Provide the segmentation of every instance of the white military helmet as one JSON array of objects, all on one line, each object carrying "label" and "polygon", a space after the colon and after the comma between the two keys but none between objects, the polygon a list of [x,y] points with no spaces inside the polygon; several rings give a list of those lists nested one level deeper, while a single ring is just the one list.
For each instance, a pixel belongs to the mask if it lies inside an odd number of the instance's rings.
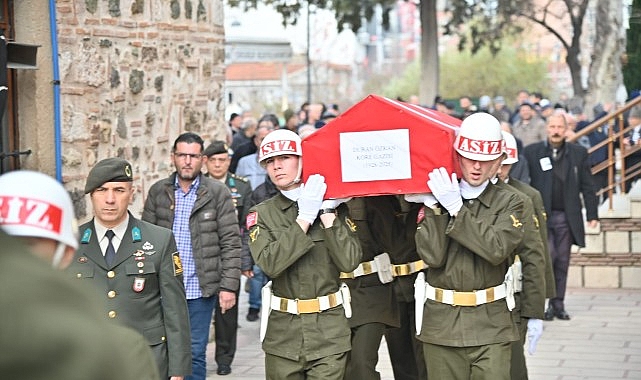
[{"label": "white military helmet", "polygon": [[455,150],[462,156],[469,159],[477,161],[491,161],[501,156],[504,152],[503,146],[504,142],[501,132],[500,122],[493,116],[487,113],[479,112],[466,117],[461,124],[459,131],[454,144]]},{"label": "white military helmet", "polygon": [[513,164],[518,162],[518,152],[516,140],[514,136],[510,133],[505,131],[501,131],[505,142],[505,150],[507,157],[503,160],[502,164]]},{"label": "white military helmet", "polygon": [[53,178],[40,172],[20,170],[10,172],[0,176],[0,226],[8,235],[30,237],[40,237],[52,239],[71,247],[78,249],[78,227],[71,198],[63,186]]},{"label": "white military helmet", "polygon": [[261,163],[268,158],[283,155],[293,155],[302,156],[302,152],[301,139],[298,134],[286,129],[279,129],[271,132],[265,136],[260,146],[258,154],[259,163]]}]

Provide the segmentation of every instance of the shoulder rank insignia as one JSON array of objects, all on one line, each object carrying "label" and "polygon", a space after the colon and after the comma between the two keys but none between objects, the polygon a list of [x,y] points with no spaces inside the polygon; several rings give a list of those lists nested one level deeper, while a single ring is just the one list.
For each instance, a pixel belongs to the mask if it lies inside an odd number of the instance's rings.
[{"label": "shoulder rank insignia", "polygon": [[518,228],[522,227],[523,225],[515,216],[511,214],[510,216],[513,222],[513,227]]},{"label": "shoulder rank insignia", "polygon": [[92,233],[92,232],[90,228],[86,228],[83,233],[81,240],[81,243],[86,244],[88,244],[90,240]]},{"label": "shoulder rank insignia", "polygon": [[174,269],[174,277],[183,273],[183,268],[181,260],[178,252],[176,252],[172,254],[173,265]]},{"label": "shoulder rank insignia", "polygon": [[252,243],[256,240],[259,234],[259,226],[256,227],[256,228],[252,230],[249,234],[250,240]]},{"label": "shoulder rank insignia", "polygon": [[352,232],[356,232],[357,228],[356,224],[348,217],[346,217],[345,220],[346,225],[347,225]]}]

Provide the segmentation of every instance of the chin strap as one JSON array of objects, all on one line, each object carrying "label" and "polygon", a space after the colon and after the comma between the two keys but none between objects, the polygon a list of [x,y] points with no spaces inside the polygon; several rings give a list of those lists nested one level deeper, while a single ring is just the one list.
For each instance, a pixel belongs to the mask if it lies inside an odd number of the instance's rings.
[{"label": "chin strap", "polygon": [[66,249],[66,245],[62,242],[58,242],[52,261],[52,266],[54,269],[58,269],[63,258]]}]

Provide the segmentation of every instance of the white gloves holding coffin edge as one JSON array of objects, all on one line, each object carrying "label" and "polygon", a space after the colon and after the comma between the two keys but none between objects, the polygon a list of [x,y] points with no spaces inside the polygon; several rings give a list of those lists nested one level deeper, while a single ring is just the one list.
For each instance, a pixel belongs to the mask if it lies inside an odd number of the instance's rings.
[{"label": "white gloves holding coffin edge", "polygon": [[426,207],[431,207],[438,203],[436,199],[433,194],[427,193],[420,193],[418,194],[408,194],[404,195],[404,199],[408,202],[415,203],[423,203]]},{"label": "white gloves holding coffin edge", "polygon": [[433,195],[443,207],[447,210],[450,215],[456,215],[463,205],[460,191],[459,182],[458,184],[456,173],[452,173],[450,178],[450,176],[445,168],[443,167],[435,169],[428,175],[429,179],[427,183],[432,192]]},{"label": "white gloves holding coffin edge", "polygon": [[302,189],[299,199],[297,201],[299,210],[297,218],[305,221],[311,224],[313,224],[323,203],[323,198],[327,188],[324,176],[317,174],[315,174],[310,176],[305,184],[301,185]]}]

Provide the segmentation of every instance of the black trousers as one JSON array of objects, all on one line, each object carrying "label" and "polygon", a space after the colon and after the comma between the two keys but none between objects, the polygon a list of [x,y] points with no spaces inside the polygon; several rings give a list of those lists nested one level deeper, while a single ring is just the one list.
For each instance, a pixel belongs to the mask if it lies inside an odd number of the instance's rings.
[{"label": "black trousers", "polygon": [[549,300],[549,304],[556,310],[564,310],[564,301],[566,290],[567,278],[570,260],[572,242],[573,241],[569,225],[564,211],[553,211],[548,221],[548,244],[551,257],[555,280],[556,290],[556,297]]},{"label": "black trousers", "polygon": [[214,315],[215,331],[215,360],[218,365],[224,364],[227,365],[231,365],[236,351],[238,320],[238,306],[239,292],[235,293],[236,299],[235,306],[224,313],[222,313],[220,307],[216,307]]}]

